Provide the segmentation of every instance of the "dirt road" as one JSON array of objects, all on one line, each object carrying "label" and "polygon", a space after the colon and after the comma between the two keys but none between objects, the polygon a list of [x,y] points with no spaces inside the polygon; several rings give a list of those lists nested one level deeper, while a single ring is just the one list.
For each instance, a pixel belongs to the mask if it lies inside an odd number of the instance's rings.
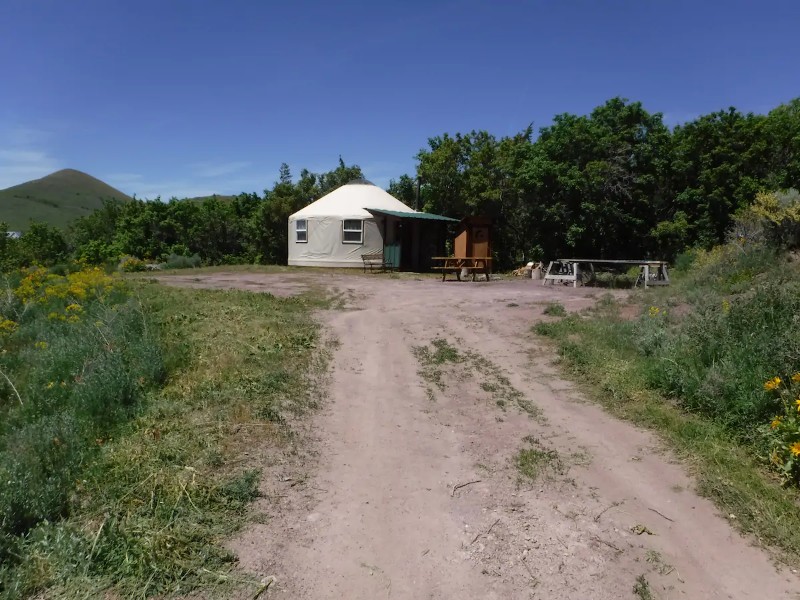
[{"label": "dirt road", "polygon": [[[291,458],[267,467],[264,491],[269,513],[277,516],[244,532],[233,544],[244,570],[278,578],[267,594],[271,597],[321,599],[459,599],[799,598],[797,575],[775,569],[766,554],[738,535],[710,502],[694,494],[692,481],[661,447],[654,436],[605,414],[555,375],[551,356],[528,332],[547,302],[558,300],[570,311],[589,305],[596,290],[544,287],[533,281],[449,283],[352,276],[217,274],[182,282],[211,287],[235,287],[292,294],[310,284],[336,288],[348,299],[346,308],[323,314],[327,330],[338,342],[323,409],[308,426],[314,460]],[[458,360],[438,363],[419,349],[439,338],[441,347],[459,349]],[[522,478],[515,462],[525,455],[542,471],[534,482]]]}]

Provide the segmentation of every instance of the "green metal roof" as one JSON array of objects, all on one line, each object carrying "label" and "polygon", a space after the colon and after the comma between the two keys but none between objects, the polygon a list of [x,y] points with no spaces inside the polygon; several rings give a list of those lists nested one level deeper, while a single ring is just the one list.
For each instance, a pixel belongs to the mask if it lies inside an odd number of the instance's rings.
[{"label": "green metal roof", "polygon": [[455,219],[430,213],[418,212],[405,212],[381,209],[364,208],[366,211],[383,214],[400,218],[405,218],[426,220],[430,220],[450,222],[459,222]]}]

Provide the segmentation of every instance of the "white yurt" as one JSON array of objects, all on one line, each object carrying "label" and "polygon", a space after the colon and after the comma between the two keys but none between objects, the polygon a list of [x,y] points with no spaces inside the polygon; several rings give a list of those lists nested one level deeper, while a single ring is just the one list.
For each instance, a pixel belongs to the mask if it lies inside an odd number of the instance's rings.
[{"label": "white yurt", "polygon": [[382,189],[366,180],[355,180],[338,188],[290,216],[288,220],[288,264],[296,266],[363,267],[362,255],[383,252],[387,261],[395,268],[423,268],[443,245],[446,222],[456,222],[446,217],[415,211],[404,204]]}]

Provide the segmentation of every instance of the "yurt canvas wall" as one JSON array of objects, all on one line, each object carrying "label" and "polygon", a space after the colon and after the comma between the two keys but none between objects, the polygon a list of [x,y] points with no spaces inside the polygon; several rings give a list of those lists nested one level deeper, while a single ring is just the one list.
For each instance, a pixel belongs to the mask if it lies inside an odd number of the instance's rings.
[{"label": "yurt canvas wall", "polygon": [[[383,250],[382,223],[377,222],[376,218],[371,216],[365,217],[360,216],[347,219],[337,216],[305,215],[289,221],[288,265],[300,266],[361,267],[363,263],[360,255]],[[346,242],[345,235],[350,240]]]}]

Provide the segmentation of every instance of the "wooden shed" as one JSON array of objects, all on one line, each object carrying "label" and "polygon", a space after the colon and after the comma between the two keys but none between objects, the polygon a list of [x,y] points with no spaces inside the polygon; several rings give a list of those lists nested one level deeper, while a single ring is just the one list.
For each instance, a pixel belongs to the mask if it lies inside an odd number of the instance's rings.
[{"label": "wooden shed", "polygon": [[491,258],[491,227],[492,223],[490,218],[482,216],[466,217],[460,221],[454,243],[454,255],[457,257],[480,258]]}]

